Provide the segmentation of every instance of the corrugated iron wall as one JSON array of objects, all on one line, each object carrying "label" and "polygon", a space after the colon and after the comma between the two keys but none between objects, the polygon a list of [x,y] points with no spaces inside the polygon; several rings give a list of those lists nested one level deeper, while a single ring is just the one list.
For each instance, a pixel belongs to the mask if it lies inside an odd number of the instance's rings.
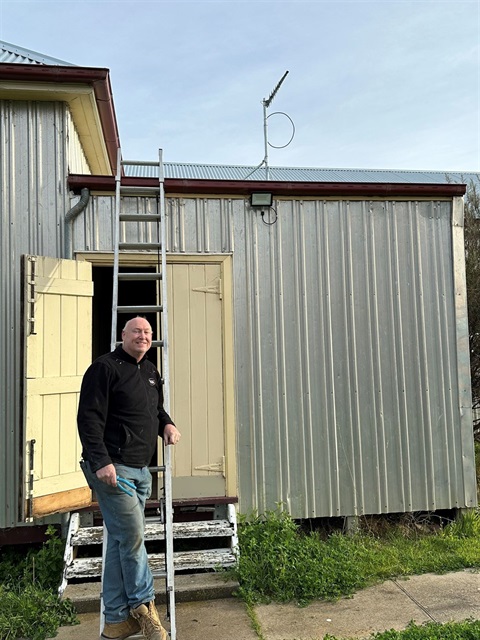
[{"label": "corrugated iron wall", "polygon": [[[452,201],[277,200],[274,204],[278,217],[275,223],[267,226],[244,198],[167,198],[168,252],[189,254],[233,252],[238,468],[242,511],[272,509],[281,501],[296,518],[421,510],[469,506],[476,502],[465,324],[461,294],[464,282],[453,266],[463,262],[463,234],[452,222]],[[111,250],[112,197],[94,197],[83,218],[75,223],[75,250]],[[128,240],[146,239],[142,224]],[[155,210],[154,199],[142,199],[144,210]],[[136,198],[128,198],[125,208],[137,209]]]},{"label": "corrugated iron wall", "polygon": [[246,210],[244,241],[235,245],[235,276],[236,335],[244,343],[236,349],[236,371],[242,387],[238,394],[238,429],[242,508],[272,509],[281,500],[294,516],[311,517],[437,509],[475,504],[475,484],[472,463],[472,443],[465,452],[463,431],[470,429],[468,398],[459,386],[455,298],[456,290],[452,249],[452,202],[278,201],[278,221],[267,228],[257,216]]},{"label": "corrugated iron wall", "polygon": [[0,298],[1,317],[0,346],[0,374],[2,381],[0,389],[0,485],[4,488],[0,493],[0,528],[14,526],[17,522],[21,475],[21,401],[22,353],[21,307],[22,297],[21,272],[21,255],[27,253],[60,257],[62,253],[63,218],[70,204],[66,189],[66,175],[65,142],[67,131],[66,107],[62,103],[10,101],[0,100],[0,173],[4,187],[0,195],[0,236],[2,240],[2,250],[0,254],[0,275],[1,279]]}]

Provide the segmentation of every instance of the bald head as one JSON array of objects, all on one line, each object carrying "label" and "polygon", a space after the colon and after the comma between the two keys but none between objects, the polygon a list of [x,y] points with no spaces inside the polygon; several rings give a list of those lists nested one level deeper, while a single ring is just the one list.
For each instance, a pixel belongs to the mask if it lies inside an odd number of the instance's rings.
[{"label": "bald head", "polygon": [[152,329],[150,324],[145,318],[138,317],[128,320],[122,332],[123,350],[138,361],[142,359],[147,351],[150,349],[152,340]]}]

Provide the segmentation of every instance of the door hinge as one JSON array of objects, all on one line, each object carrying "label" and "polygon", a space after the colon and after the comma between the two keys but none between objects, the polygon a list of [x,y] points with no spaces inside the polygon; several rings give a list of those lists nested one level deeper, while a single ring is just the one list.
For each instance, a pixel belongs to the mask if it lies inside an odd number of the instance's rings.
[{"label": "door hinge", "polygon": [[202,465],[194,467],[194,470],[205,471],[211,472],[220,473],[225,477],[225,456],[222,456],[221,460],[216,463],[211,463],[206,465]]},{"label": "door hinge", "polygon": [[214,282],[215,283],[202,287],[196,287],[192,289],[192,291],[218,295],[221,300],[223,297],[222,285],[222,281],[220,277],[217,277]]},{"label": "door hinge", "polygon": [[26,517],[27,522],[33,522],[33,500],[34,478],[34,464],[35,446],[36,440],[32,438],[28,443],[28,454],[29,466],[27,482],[27,499],[28,509]]},{"label": "door hinge", "polygon": [[26,292],[27,302],[27,321],[29,324],[27,335],[36,335],[35,326],[35,305],[36,291],[35,286],[36,268],[36,256],[28,256],[28,264],[26,284],[27,294]]}]

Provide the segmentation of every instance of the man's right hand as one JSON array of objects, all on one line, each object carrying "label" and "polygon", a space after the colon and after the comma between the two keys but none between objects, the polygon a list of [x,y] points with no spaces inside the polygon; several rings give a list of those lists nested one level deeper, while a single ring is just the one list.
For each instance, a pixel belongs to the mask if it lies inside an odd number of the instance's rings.
[{"label": "man's right hand", "polygon": [[113,486],[117,486],[117,477],[116,470],[113,464],[109,464],[101,468],[96,471],[96,475],[99,480],[109,485]]}]

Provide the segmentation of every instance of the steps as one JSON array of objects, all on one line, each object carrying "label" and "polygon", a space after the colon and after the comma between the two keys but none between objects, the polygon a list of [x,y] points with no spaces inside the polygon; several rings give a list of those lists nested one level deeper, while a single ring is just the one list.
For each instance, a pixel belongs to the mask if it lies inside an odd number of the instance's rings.
[{"label": "steps", "polygon": [[[202,572],[235,566],[238,546],[235,505],[223,505],[224,517],[215,519],[173,523],[173,537],[174,545],[173,560],[175,573]],[[72,513],[65,547],[63,580],[59,590],[59,596],[72,597],[65,594],[68,585],[97,583],[99,592],[99,580],[101,576],[103,526],[81,526],[81,517],[79,513]],[[164,525],[155,518],[147,518],[145,530],[145,539],[150,567],[155,579],[165,577],[165,554],[164,550],[165,530]]]}]

